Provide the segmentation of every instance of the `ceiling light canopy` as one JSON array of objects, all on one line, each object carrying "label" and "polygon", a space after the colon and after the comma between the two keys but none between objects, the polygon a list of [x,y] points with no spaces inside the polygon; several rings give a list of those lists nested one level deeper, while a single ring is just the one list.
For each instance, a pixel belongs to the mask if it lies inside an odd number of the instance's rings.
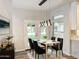
[{"label": "ceiling light canopy", "polygon": [[53,17],[55,18],[53,19],[59,19],[64,17],[64,15],[58,15]]},{"label": "ceiling light canopy", "polygon": [[39,7],[40,6],[46,2],[48,0],[43,0],[39,3]]}]

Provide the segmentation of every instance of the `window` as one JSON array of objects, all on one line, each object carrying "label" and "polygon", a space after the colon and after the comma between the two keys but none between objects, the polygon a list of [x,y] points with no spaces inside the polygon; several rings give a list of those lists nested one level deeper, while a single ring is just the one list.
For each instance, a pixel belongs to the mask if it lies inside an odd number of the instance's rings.
[{"label": "window", "polygon": [[46,27],[41,27],[41,34],[40,32],[41,36],[40,34],[41,38],[39,39],[45,39],[46,33]]},{"label": "window", "polygon": [[54,22],[54,36],[57,37],[55,36],[59,37],[63,37],[64,31],[64,23],[60,22]]},{"label": "window", "polygon": [[35,38],[35,25],[28,25],[27,27],[27,31],[28,33],[27,32],[28,38],[36,39]]}]

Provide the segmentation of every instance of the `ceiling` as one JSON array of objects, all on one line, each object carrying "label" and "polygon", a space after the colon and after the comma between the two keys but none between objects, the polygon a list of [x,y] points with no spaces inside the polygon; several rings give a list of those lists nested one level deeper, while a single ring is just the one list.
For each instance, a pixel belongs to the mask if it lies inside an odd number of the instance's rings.
[{"label": "ceiling", "polygon": [[51,14],[52,9],[54,9],[63,5],[70,0],[48,0],[41,6],[37,5],[43,0],[12,0],[13,10],[13,15],[16,17],[14,18],[25,19],[29,20],[27,19],[32,20],[48,20]]},{"label": "ceiling", "polygon": [[50,10],[64,3],[66,0],[48,0],[41,6],[37,5],[43,0],[12,0],[13,7],[16,8],[21,8],[29,10]]}]

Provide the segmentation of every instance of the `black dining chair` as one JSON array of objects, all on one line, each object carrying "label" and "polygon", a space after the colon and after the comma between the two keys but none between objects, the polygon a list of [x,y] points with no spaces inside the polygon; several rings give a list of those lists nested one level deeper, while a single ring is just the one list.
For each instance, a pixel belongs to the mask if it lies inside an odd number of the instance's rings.
[{"label": "black dining chair", "polygon": [[53,41],[55,41],[56,37],[52,36],[51,39]]},{"label": "black dining chair", "polygon": [[[57,56],[57,52],[58,52],[58,50],[61,50],[62,51],[62,55],[63,55],[63,38],[57,38],[57,41],[61,42],[59,44],[54,44],[52,47],[54,50],[56,50],[56,56]],[[59,45],[60,44],[60,45]]]},{"label": "black dining chair", "polygon": [[29,43],[31,51],[34,51],[34,47],[33,40],[30,38],[28,38]]},{"label": "black dining chair", "polygon": [[45,49],[41,48],[43,47],[38,46],[38,42],[36,41],[34,41],[34,45],[35,53],[35,59],[36,59],[36,54],[38,54],[38,59],[39,59],[39,55],[44,54],[45,54]]}]

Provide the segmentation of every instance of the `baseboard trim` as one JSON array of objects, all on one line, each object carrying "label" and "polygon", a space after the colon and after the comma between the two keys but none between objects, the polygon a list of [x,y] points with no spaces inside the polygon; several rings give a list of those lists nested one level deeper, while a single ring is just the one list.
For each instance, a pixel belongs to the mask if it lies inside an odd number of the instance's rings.
[{"label": "baseboard trim", "polygon": [[20,50],[15,50],[15,52],[19,52],[26,51],[30,51],[32,49],[22,49]]},{"label": "baseboard trim", "polygon": [[67,53],[63,53],[63,56],[73,59],[77,59],[77,58]]},{"label": "baseboard trim", "polygon": [[66,54],[64,55],[71,56],[69,53],[65,52],[62,53]]},{"label": "baseboard trim", "polygon": [[26,50],[27,49],[23,49],[19,50],[15,50],[15,52],[21,52]]},{"label": "baseboard trim", "polygon": [[24,51],[30,51],[32,49],[27,49]]}]

